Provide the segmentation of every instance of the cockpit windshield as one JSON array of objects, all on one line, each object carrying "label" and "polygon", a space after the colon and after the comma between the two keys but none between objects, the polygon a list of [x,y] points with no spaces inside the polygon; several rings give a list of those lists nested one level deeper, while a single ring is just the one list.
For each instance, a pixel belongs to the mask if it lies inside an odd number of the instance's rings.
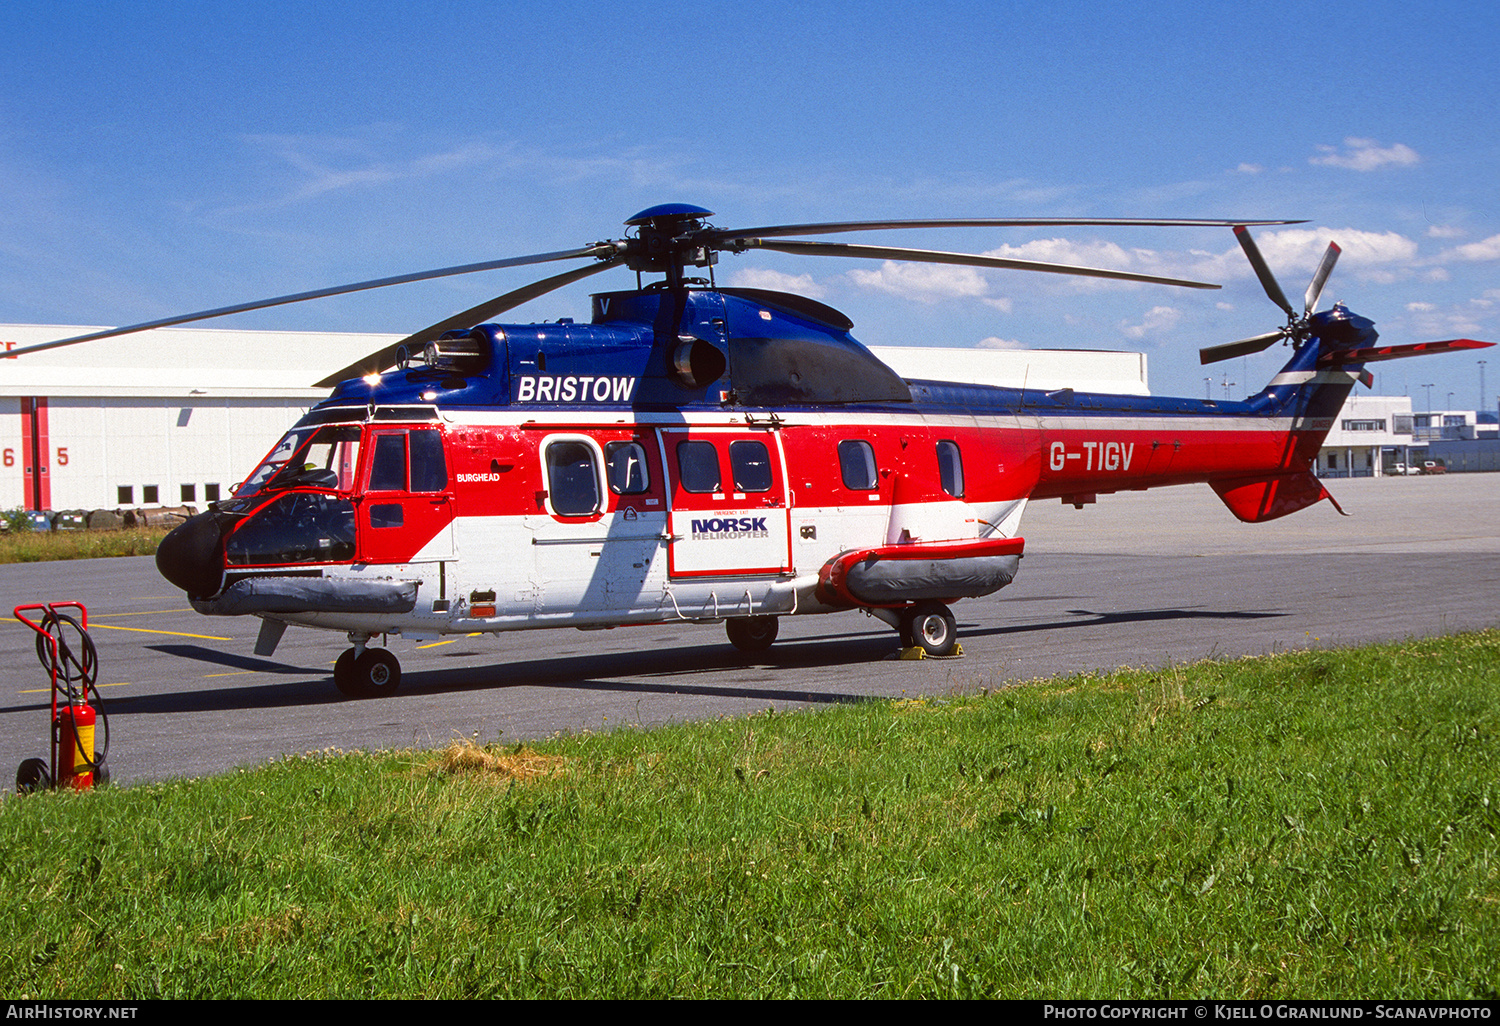
[{"label": "cockpit windshield", "polygon": [[299,426],[288,432],[236,493],[237,498],[262,492],[295,487],[307,487],[346,491],[352,489],[357,466],[361,429],[355,425]]}]

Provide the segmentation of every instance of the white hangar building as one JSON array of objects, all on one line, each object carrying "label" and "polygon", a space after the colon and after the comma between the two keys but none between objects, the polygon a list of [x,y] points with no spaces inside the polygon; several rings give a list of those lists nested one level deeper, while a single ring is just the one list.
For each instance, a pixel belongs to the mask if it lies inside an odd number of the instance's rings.
[{"label": "white hangar building", "polygon": [[[0,360],[0,508],[63,509],[129,508],[207,503],[225,497],[304,411],[330,394],[310,383],[403,336],[320,334],[194,328],[166,329]],[[103,330],[80,326],[0,325],[0,350]]]},{"label": "white hangar building", "polygon": [[[226,497],[303,413],[330,393],[311,384],[401,339],[403,335],[256,331],[208,328],[169,328],[0,360],[0,509],[105,509],[206,504]],[[901,375],[1033,388],[1147,394],[1146,355],[1132,352],[875,347],[874,352]],[[0,351],[102,330],[92,326],[0,325]]]}]

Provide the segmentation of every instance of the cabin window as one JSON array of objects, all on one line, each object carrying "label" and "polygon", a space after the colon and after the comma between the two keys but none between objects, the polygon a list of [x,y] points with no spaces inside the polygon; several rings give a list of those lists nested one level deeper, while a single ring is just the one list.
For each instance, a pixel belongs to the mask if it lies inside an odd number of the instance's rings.
[{"label": "cabin window", "polygon": [[944,492],[956,498],[962,498],[965,493],[961,453],[956,442],[948,439],[937,442],[937,453],[941,485]]},{"label": "cabin window", "polygon": [[117,504],[122,505],[134,505],[134,490],[133,486],[117,486]]},{"label": "cabin window", "polygon": [[154,485],[145,485],[143,488],[143,503],[150,505],[159,503],[158,492],[158,486]]},{"label": "cabin window", "polygon": [[617,494],[641,494],[650,490],[650,482],[645,451],[640,443],[619,441],[608,443],[605,447],[608,480],[611,491]]},{"label": "cabin window", "polygon": [[842,479],[844,486],[849,489],[859,491],[871,491],[876,489],[878,484],[877,470],[873,448],[869,442],[861,440],[845,440],[838,443],[838,453]]},{"label": "cabin window", "polygon": [[676,450],[680,484],[685,492],[703,494],[722,492],[722,487],[717,449],[712,443],[701,441],[683,441],[678,443]]},{"label": "cabin window", "polygon": [[587,516],[596,513],[600,507],[600,497],[594,451],[591,447],[580,442],[554,442],[547,447],[546,463],[550,504],[554,513],[564,516]]},{"label": "cabin window", "polygon": [[209,483],[204,485],[204,493],[205,501],[210,502],[215,502],[220,501],[221,495],[221,486],[217,483]]},{"label": "cabin window", "polygon": [[196,502],[196,486],[193,484],[181,484],[180,489],[181,500],[184,504]]},{"label": "cabin window", "polygon": [[736,490],[744,492],[765,492],[771,490],[772,478],[769,453],[765,444],[757,440],[740,440],[731,442],[729,449],[731,467]]}]

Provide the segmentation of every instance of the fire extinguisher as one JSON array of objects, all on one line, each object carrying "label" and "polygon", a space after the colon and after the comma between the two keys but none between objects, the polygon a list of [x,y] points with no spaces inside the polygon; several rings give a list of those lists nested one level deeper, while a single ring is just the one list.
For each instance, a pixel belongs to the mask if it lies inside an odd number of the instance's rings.
[{"label": "fire extinguisher", "polygon": [[71,702],[60,708],[54,728],[54,743],[57,754],[56,786],[73,788],[79,790],[91,788],[94,783],[94,769],[104,760],[100,754],[96,762],[94,743],[96,713],[85,699],[80,702]]},{"label": "fire extinguisher", "polygon": [[[27,759],[19,768],[16,781],[18,794],[53,785],[81,790],[109,782],[106,760],[109,744],[109,725],[96,684],[97,654],[87,630],[87,611],[80,603],[68,602],[15,607],[14,616],[37,632],[36,646],[39,659],[50,676],[52,696],[51,766],[39,759]],[[73,607],[79,611],[79,618],[57,611],[59,607]],[[44,612],[35,622],[24,614],[31,611]],[[102,745],[96,749],[97,734],[102,733]]]}]

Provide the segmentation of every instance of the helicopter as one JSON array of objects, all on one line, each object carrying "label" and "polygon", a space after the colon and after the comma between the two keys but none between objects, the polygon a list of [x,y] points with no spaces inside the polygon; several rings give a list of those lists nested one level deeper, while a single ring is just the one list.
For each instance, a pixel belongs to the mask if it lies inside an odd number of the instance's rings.
[{"label": "helicopter", "polygon": [[[444,319],[318,382],[333,392],[296,423],[228,499],[189,519],[160,542],[156,566],[205,615],[261,617],[255,653],[271,656],[289,624],[345,633],[351,646],[334,663],[334,685],[351,698],[393,695],[402,677],[398,656],[373,641],[544,628],[600,629],[681,621],[724,624],[730,644],[752,654],[773,645],[781,616],[863,611],[894,628],[904,649],[939,658],[960,652],[952,602],[996,593],[1016,577],[1025,546],[1019,524],[1028,502],[1052,498],[1081,507],[1107,492],[1206,482],[1239,520],[1258,524],[1333,498],[1310,468],[1347,395],[1372,362],[1490,345],[1469,339],[1380,347],[1373,323],[1341,305],[1315,310],[1341,250],[1331,242],[1297,311],[1286,298],[1248,229],[1297,221],[1015,218],[861,221],[718,229],[706,207],[668,202],[630,217],[624,236],[575,248],[384,278],[182,315],[12,350],[11,356],[224,315],[449,275],[563,261],[584,263]],[[1239,402],[1006,387],[900,377],[854,337],[848,316],[812,298],[755,288],[719,286],[712,275],[721,254],[761,249],[803,255],[957,264],[1211,289],[1215,284],[1122,271],[950,252],[791,238],[861,231],[1060,226],[1231,227],[1266,293],[1288,318],[1276,331],[1201,350],[1205,365],[1288,343],[1291,358],[1261,391]],[[493,317],[554,290],[617,266],[636,272],[636,288],[593,295],[591,323],[495,324]]]}]

